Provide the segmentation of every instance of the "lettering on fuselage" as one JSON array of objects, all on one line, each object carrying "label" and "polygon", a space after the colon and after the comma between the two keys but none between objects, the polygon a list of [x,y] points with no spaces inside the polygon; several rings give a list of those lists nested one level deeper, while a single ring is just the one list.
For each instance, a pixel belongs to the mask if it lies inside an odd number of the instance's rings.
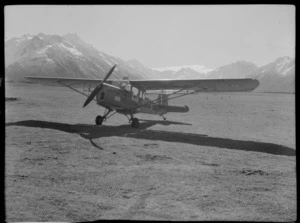
[{"label": "lettering on fuselage", "polygon": [[121,97],[119,96],[115,96],[114,99],[115,101],[120,102],[121,102]]}]

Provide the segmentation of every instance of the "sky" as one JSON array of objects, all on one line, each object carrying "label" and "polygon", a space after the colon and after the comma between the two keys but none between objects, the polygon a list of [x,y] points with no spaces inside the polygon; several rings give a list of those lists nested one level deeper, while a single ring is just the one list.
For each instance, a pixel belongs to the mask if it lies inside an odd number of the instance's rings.
[{"label": "sky", "polygon": [[35,35],[39,33],[61,35],[69,33],[77,33],[82,40],[92,45],[98,50],[125,60],[136,59],[146,66],[152,68],[198,64],[213,69],[240,60],[244,60],[252,62],[259,66],[272,62],[279,57],[286,56],[295,57],[295,6],[291,5],[145,5],[18,5],[4,7],[5,25],[5,40],[15,37],[20,37],[25,34]]}]

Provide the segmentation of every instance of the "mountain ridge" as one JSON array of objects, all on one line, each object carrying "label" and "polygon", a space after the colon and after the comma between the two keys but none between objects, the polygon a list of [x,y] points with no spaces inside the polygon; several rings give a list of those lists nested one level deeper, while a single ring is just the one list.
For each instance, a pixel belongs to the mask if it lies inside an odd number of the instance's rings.
[{"label": "mountain ridge", "polygon": [[96,79],[103,78],[106,73],[114,64],[118,64],[114,72],[114,79],[120,79],[127,76],[130,79],[216,79],[239,78],[254,78],[260,80],[260,86],[254,91],[261,92],[286,92],[291,93],[295,92],[295,59],[288,57],[280,57],[270,63],[260,67],[249,61],[239,60],[232,63],[221,66],[215,69],[208,68],[203,65],[186,65],[157,68],[150,68],[135,59],[125,61],[120,58],[112,56],[98,50],[91,45],[82,40],[76,33],[68,33],[61,36],[40,33],[36,35],[25,34],[19,38],[15,37],[5,41],[5,79],[20,81],[24,80],[24,76],[72,77],[89,78]]},{"label": "mountain ridge", "polygon": [[276,92],[291,93],[295,93],[295,59],[288,57],[279,57],[274,61],[270,63],[260,67],[252,73],[247,76],[249,78],[254,78],[259,80],[260,84],[258,88],[253,91],[260,92]]},{"label": "mountain ridge", "polygon": [[128,65],[126,62],[119,58],[108,55],[94,48],[80,39],[77,34],[67,34],[63,36],[53,35],[46,35],[41,33],[35,36],[26,34],[19,38],[12,38],[5,43],[5,57],[6,79],[15,80],[24,80],[24,76],[44,76],[67,77],[101,78],[103,78],[113,64],[118,64],[118,65],[114,72],[115,78],[119,78],[128,77],[132,79],[143,79],[147,77],[144,74],[137,71]]}]

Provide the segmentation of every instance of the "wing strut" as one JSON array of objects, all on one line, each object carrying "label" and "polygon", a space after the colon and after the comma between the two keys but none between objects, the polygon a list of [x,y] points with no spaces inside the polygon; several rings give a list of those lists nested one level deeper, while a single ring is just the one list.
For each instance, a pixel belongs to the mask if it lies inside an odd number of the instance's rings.
[{"label": "wing strut", "polygon": [[[197,92],[201,92],[199,91],[194,91],[191,93],[187,93],[189,92],[182,94],[181,94],[178,96],[177,96],[170,98],[168,96],[168,100],[170,100],[181,97],[192,94],[196,94]],[[169,95],[171,95],[175,94],[173,93],[171,94]],[[186,90],[185,88],[184,90]]]},{"label": "wing strut", "polygon": [[[168,95],[168,100],[170,100],[181,97],[188,95],[194,94],[198,92],[201,92],[201,90],[197,91],[194,91],[190,93],[186,92],[188,93],[181,94],[178,96],[173,97],[169,97],[169,96],[179,93],[188,89],[189,88],[184,88],[186,89],[181,89],[172,93]],[[144,103],[130,109],[135,109],[146,105],[149,104],[156,102],[158,99],[159,98],[152,100],[146,103]]]},{"label": "wing strut", "polygon": [[[70,88],[70,89],[75,91],[87,97],[89,96],[80,91],[68,85],[61,83],[63,82],[58,81],[56,82],[66,87]],[[95,100],[96,102],[96,99],[92,99]]]},{"label": "wing strut", "polygon": [[[156,102],[158,99],[158,98],[153,100],[146,102],[148,103],[144,103],[132,108],[133,109],[135,109],[146,105],[149,104]],[[178,93],[182,91],[187,90],[187,88],[183,89],[181,89],[172,93],[173,94],[169,94],[170,96]],[[187,93],[173,98],[170,98],[171,99],[172,99],[183,96],[190,94],[192,93]],[[169,96],[168,95],[168,100],[169,100]]]}]

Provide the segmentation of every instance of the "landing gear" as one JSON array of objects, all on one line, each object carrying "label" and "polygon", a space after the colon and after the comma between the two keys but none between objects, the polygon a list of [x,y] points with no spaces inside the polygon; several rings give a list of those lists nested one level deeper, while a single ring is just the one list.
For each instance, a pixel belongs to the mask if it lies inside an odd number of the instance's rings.
[{"label": "landing gear", "polygon": [[131,115],[130,113],[130,119],[127,114],[123,114],[128,118],[130,124],[131,121],[131,127],[134,128],[138,128],[139,126],[139,119],[138,118],[134,118],[132,113]]},{"label": "landing gear", "polygon": [[132,118],[131,121],[131,126],[134,128],[138,128],[139,126],[139,119],[137,118]]},{"label": "landing gear", "polygon": [[112,110],[108,109],[106,109],[103,116],[98,115],[95,120],[96,125],[102,125],[103,121],[115,114],[116,112],[112,114],[108,117],[107,117],[110,112],[111,114]]},{"label": "landing gear", "polygon": [[95,120],[96,125],[102,125],[102,123],[104,119],[102,116],[98,115]]}]

